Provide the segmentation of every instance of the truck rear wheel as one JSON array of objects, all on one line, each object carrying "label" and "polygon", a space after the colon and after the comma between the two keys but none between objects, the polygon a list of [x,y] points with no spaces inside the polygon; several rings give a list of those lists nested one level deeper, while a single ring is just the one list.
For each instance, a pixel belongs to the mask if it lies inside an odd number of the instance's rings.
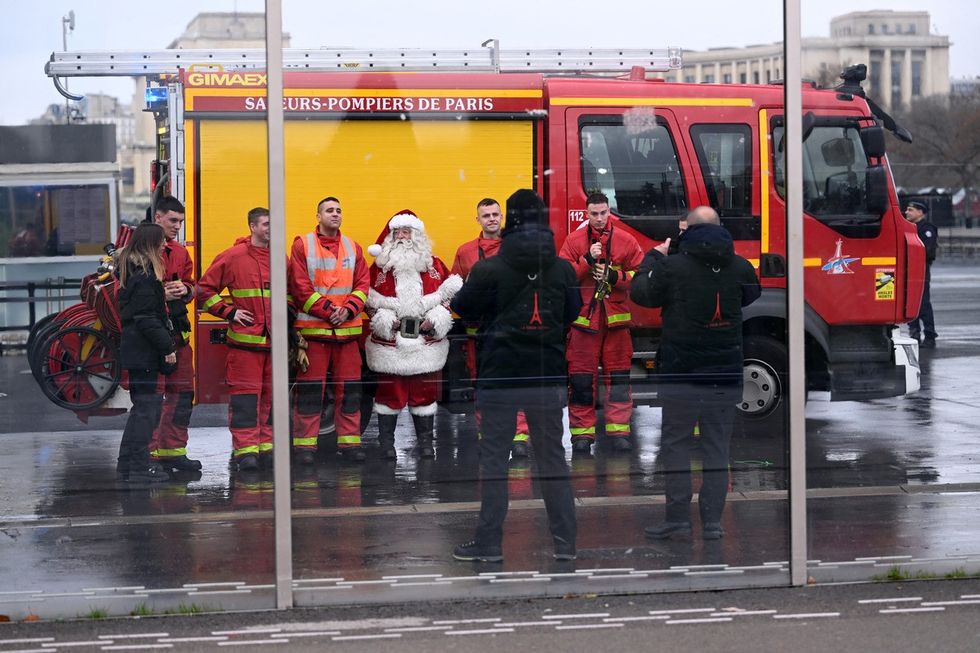
[{"label": "truck rear wheel", "polygon": [[787,426],[785,394],[788,365],[786,345],[770,337],[752,334],[745,337],[743,343],[744,366],[743,371],[744,384],[742,400],[738,407],[743,429],[747,435],[766,437],[783,437]]}]

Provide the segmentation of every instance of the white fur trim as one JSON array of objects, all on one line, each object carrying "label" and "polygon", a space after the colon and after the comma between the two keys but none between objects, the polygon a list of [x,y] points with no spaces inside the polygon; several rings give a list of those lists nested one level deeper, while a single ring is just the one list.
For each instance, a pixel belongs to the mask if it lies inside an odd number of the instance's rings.
[{"label": "white fur trim", "polygon": [[423,337],[407,339],[397,334],[395,340],[395,346],[387,345],[368,338],[364,348],[369,369],[375,372],[403,376],[409,376],[438,371],[444,367],[449,349],[449,341],[445,339],[429,342]]},{"label": "white fur trim", "polygon": [[391,311],[396,311],[399,303],[397,298],[383,295],[372,288],[369,291],[366,303],[366,307],[374,309],[387,309]]},{"label": "white fur trim", "polygon": [[447,335],[453,324],[452,314],[441,303],[427,312],[424,317],[433,323],[433,328],[436,338],[442,339]]},{"label": "white fur trim", "polygon": [[394,312],[387,308],[379,308],[370,321],[371,330],[374,335],[382,339],[390,339],[393,328],[398,319]]},{"label": "white fur trim", "polygon": [[449,302],[453,297],[463,286],[463,279],[458,274],[452,274],[441,284],[438,290],[443,302]]},{"label": "white fur trim", "polygon": [[374,404],[374,411],[380,415],[398,415],[402,412],[402,408],[394,409],[380,403],[376,402]]},{"label": "white fur trim", "polygon": [[437,414],[438,406],[437,402],[434,402],[428,405],[413,407],[409,407],[410,414],[418,416],[429,416]]},{"label": "white fur trim", "polygon": [[410,213],[399,213],[392,217],[388,224],[389,229],[393,231],[398,228],[405,227],[409,227],[418,231],[424,232],[425,230],[424,223],[416,216]]},{"label": "white fur trim", "polygon": [[375,244],[370,245],[367,249],[368,254],[373,257],[377,257],[381,253],[383,249],[380,244],[375,243]]}]

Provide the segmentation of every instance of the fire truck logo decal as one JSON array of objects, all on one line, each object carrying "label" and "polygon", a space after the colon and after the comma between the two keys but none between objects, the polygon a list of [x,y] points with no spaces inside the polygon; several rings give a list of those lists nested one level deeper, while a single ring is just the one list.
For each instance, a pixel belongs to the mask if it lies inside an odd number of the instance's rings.
[{"label": "fire truck logo decal", "polygon": [[848,257],[842,253],[843,241],[839,238],[836,243],[836,247],[834,255],[823,265],[821,269],[831,275],[850,274],[854,273],[849,267],[851,263],[858,260],[858,257]]}]

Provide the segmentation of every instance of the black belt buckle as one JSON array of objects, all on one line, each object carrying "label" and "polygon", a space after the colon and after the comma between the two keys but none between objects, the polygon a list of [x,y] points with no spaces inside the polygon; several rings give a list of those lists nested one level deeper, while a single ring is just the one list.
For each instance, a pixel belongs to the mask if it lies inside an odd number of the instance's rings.
[{"label": "black belt buckle", "polygon": [[421,319],[417,317],[403,317],[400,321],[400,333],[403,338],[415,339],[419,337],[420,331]]}]

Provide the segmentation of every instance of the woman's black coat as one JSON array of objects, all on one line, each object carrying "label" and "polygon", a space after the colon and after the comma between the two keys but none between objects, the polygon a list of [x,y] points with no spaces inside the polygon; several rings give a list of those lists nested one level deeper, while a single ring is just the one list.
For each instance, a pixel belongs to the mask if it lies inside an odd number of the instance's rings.
[{"label": "woman's black coat", "polygon": [[160,370],[163,357],[175,351],[174,341],[170,330],[165,301],[163,284],[151,274],[146,273],[137,267],[131,267],[127,276],[127,285],[119,289],[118,298],[122,330],[120,353],[121,365],[126,369]]}]

